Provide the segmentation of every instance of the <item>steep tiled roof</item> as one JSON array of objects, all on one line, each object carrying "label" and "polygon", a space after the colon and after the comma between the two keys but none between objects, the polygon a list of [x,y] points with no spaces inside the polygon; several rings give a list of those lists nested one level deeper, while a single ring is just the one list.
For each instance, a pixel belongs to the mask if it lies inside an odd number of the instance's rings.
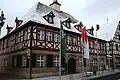
[{"label": "steep tiled roof", "polygon": [[[38,19],[40,20],[43,16],[44,15],[48,13],[51,11],[54,13],[55,17],[57,17],[57,18],[66,19],[66,18],[70,18],[72,22],[72,23],[75,23],[78,22],[73,16],[71,16],[71,15],[62,11],[58,11],[52,8],[52,7],[43,4],[39,2],[36,5],[30,9],[30,11],[23,16],[23,19],[25,19],[25,20],[27,19],[28,20],[28,19],[32,19],[35,18],[36,16],[39,16]],[[42,16],[40,17],[40,16]]]},{"label": "steep tiled roof", "polygon": [[115,22],[111,22],[107,24],[100,25],[100,28],[97,33],[98,38],[105,39],[103,40],[108,40],[108,41],[112,39],[113,39],[113,38],[115,34],[115,30],[116,31],[118,25],[118,21],[113,21]]}]

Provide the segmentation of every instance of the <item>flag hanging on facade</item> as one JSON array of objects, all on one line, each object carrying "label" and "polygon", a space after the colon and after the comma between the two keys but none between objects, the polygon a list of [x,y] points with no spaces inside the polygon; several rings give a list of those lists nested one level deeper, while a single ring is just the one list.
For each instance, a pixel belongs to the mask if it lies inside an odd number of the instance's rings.
[{"label": "flag hanging on facade", "polygon": [[82,30],[82,38],[84,49],[84,58],[89,59],[89,46],[88,37],[86,29],[86,28],[85,26]]},{"label": "flag hanging on facade", "polygon": [[65,62],[66,64],[66,40],[63,28],[62,22],[59,24],[61,24],[60,29],[61,37],[60,35],[61,39],[61,46],[60,44],[61,52],[61,66],[65,68],[66,66]]}]

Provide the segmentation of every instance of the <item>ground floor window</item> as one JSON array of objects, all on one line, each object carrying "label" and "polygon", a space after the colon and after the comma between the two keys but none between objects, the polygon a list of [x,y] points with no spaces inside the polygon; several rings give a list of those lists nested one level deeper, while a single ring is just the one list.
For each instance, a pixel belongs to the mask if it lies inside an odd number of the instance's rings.
[{"label": "ground floor window", "polygon": [[12,67],[15,68],[21,68],[22,66],[21,67],[22,63],[22,56],[20,55],[14,55],[16,56],[12,56]]},{"label": "ground floor window", "polygon": [[82,57],[78,57],[78,66],[81,67],[82,67]]},{"label": "ground floor window", "polygon": [[7,67],[8,65],[8,58],[4,58],[4,66]]},{"label": "ground floor window", "polygon": [[93,58],[90,63],[91,68],[92,67],[97,66],[97,59],[95,58]]},{"label": "ground floor window", "polygon": [[60,66],[59,65],[59,56],[54,56],[54,60],[53,60],[55,68],[56,67]]},{"label": "ground floor window", "polygon": [[36,55],[36,65],[37,67],[41,67],[45,66],[45,62],[44,64],[45,60],[44,62],[45,59],[45,56],[43,55]]},{"label": "ground floor window", "polygon": [[27,65],[27,57],[23,55],[22,58],[22,67],[26,67]]},{"label": "ground floor window", "polygon": [[12,57],[13,61],[12,63],[13,67],[17,67],[17,58],[18,57],[14,56]]}]

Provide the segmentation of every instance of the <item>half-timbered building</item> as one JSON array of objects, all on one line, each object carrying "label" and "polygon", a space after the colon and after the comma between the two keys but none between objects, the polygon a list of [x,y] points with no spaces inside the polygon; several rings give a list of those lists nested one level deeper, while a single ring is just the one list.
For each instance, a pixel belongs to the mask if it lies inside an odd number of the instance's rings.
[{"label": "half-timbered building", "polygon": [[[45,5],[39,2],[34,6],[30,9],[26,15],[24,15],[22,20],[19,20],[17,17],[15,21],[16,25],[16,26],[13,27],[13,30],[11,27],[7,26],[7,31],[8,29],[7,35],[6,35],[0,39],[0,72],[7,72],[7,74],[11,74],[22,77],[29,77],[30,74],[33,77],[47,76],[58,75],[59,61],[59,56],[60,36],[60,21],[62,21],[67,43],[66,42],[67,48],[66,52],[67,56],[68,68],[68,74],[72,72],[73,73],[78,73],[82,72],[82,55],[83,49],[82,45],[81,36],[82,22],[80,22],[74,18],[74,17],[69,14],[62,11],[60,9],[61,4],[60,4],[56,1],[55,1],[49,6]],[[84,63],[85,69],[85,71],[94,71],[98,70],[105,69],[106,61],[106,42],[108,42],[102,39],[98,38],[97,39],[97,49],[96,46],[96,37],[92,35],[94,34],[90,32],[88,32],[89,39],[90,55],[90,59],[85,61]],[[98,65],[99,63],[99,67],[98,69]]]}]

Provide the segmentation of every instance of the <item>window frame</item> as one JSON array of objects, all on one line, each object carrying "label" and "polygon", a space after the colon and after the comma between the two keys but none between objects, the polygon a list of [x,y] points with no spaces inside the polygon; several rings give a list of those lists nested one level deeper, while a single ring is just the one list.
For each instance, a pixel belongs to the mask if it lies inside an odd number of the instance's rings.
[{"label": "window frame", "polygon": [[[45,56],[43,55],[36,55],[36,67],[44,67],[45,65]],[[38,57],[39,57],[39,58],[38,59]]]},{"label": "window frame", "polygon": [[53,61],[53,63],[54,67],[58,67],[59,65],[59,56],[54,56]]},{"label": "window frame", "polygon": [[82,57],[79,56],[78,59],[78,67],[82,67],[83,63],[82,62]]}]

